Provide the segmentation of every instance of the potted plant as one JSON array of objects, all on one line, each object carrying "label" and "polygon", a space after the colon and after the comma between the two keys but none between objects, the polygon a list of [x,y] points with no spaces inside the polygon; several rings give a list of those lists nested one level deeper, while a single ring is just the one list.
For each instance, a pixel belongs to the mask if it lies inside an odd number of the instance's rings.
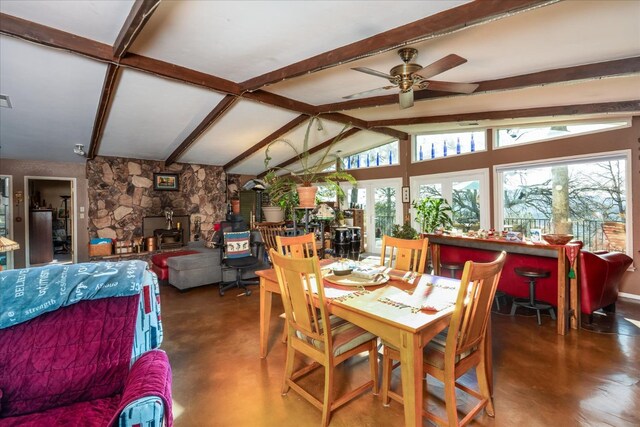
[{"label": "potted plant", "polygon": [[413,201],[412,205],[416,211],[416,219],[421,229],[421,233],[431,233],[435,232],[437,228],[442,227],[444,228],[453,226],[452,217],[452,210],[448,203],[445,199],[437,197],[426,197],[418,201]]},{"label": "potted plant", "polygon": [[286,211],[292,199],[292,196],[295,192],[295,182],[287,176],[278,176],[273,169],[267,173],[263,180],[266,186],[265,192],[268,196],[269,201],[269,205],[262,207],[266,222],[280,222],[284,220]]},{"label": "potted plant", "polygon": [[339,184],[342,181],[347,181],[355,185],[356,181],[352,175],[342,169],[340,162],[337,162],[336,171],[326,172],[331,159],[337,159],[337,157],[330,154],[331,150],[334,146],[342,137],[349,124],[347,124],[328,146],[323,149],[321,153],[312,160],[309,152],[310,136],[311,131],[314,121],[320,119],[314,116],[311,119],[305,133],[304,141],[302,151],[298,150],[293,143],[285,139],[279,139],[270,143],[266,148],[264,164],[266,168],[270,169],[270,163],[272,159],[269,154],[272,146],[278,143],[283,143],[292,149],[300,167],[299,171],[283,167],[271,167],[271,169],[277,169],[284,170],[290,173],[290,177],[294,182],[298,184],[297,191],[299,199],[299,206],[304,207],[315,207],[315,196],[318,188],[313,185],[315,183],[322,183],[326,184],[340,196],[344,197],[344,192]]},{"label": "potted plant", "polygon": [[419,236],[415,229],[411,226],[410,221],[405,221],[405,223],[401,226],[397,224],[393,224],[391,231],[391,236],[394,237],[404,239],[415,239]]}]

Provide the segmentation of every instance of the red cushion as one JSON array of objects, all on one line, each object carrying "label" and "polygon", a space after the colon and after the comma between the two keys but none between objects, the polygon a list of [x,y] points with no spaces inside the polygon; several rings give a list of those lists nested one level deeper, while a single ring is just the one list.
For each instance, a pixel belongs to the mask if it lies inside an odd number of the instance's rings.
[{"label": "red cushion", "polygon": [[187,250],[185,251],[181,251],[161,253],[159,254],[153,255],[151,259],[153,264],[159,267],[163,268],[167,268],[167,260],[171,257],[189,255],[199,253],[196,251]]},{"label": "red cushion", "polygon": [[594,311],[612,304],[616,302],[618,295],[619,286],[626,271],[633,261],[630,257],[623,253],[618,252],[600,253],[592,253],[588,251],[582,251],[580,254],[581,262],[580,266],[581,306],[582,313],[586,314],[590,314]]}]

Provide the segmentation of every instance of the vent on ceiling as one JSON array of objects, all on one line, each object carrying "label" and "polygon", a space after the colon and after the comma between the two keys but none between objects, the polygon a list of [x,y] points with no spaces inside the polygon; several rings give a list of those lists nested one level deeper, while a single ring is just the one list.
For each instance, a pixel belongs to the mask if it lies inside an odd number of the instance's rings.
[{"label": "vent on ceiling", "polygon": [[11,102],[9,96],[7,95],[0,94],[0,107],[11,108],[12,108]]}]

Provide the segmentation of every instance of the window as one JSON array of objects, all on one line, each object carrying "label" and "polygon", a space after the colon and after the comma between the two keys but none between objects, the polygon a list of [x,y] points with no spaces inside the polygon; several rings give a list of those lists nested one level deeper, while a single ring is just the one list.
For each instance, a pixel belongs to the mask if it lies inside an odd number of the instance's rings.
[{"label": "window", "polygon": [[486,151],[486,130],[477,130],[475,131],[439,133],[437,134],[420,134],[415,137],[414,161],[421,161],[448,157],[480,151]]},{"label": "window", "polygon": [[[514,230],[522,232],[528,237],[531,230],[537,228],[545,232],[574,234],[574,238],[582,241],[587,250],[619,250],[630,253],[631,208],[627,198],[631,195],[630,181],[630,151],[594,156],[585,156],[568,159],[557,159],[545,162],[496,167],[499,199],[498,223],[512,226]],[[608,238],[604,230],[613,227],[625,230],[626,237],[621,244],[614,242],[612,237]]]},{"label": "window", "polygon": [[503,127],[495,129],[495,148],[501,148],[524,144],[551,140],[559,138],[564,138],[582,134],[600,132],[627,127],[631,125],[631,118],[624,118],[624,119],[575,122],[553,123],[544,123],[510,127]]},{"label": "window", "polygon": [[[481,228],[489,229],[489,172],[487,168],[479,170],[411,177],[410,182],[412,200],[418,200],[425,197],[441,197],[447,200],[452,207],[454,227],[463,231],[476,230]],[[415,210],[412,215],[414,226],[419,232],[419,226],[415,220]]]},{"label": "window", "polygon": [[396,140],[389,143],[358,153],[346,157],[343,161],[343,167],[348,170],[382,166],[389,165],[395,165],[399,164],[399,142]]}]

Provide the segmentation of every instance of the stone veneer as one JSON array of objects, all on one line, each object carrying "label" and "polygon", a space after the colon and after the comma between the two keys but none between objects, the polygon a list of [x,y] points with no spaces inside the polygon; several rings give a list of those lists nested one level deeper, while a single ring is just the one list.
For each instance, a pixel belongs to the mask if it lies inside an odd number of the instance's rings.
[{"label": "stone veneer", "polygon": [[[137,236],[142,236],[142,221],[145,216],[161,216],[166,206],[174,209],[174,215],[190,215],[191,230],[190,234],[193,240],[196,218],[200,217],[202,238],[207,238],[215,223],[224,219],[226,212],[226,179],[239,185],[240,177],[236,175],[226,175],[222,167],[214,166],[176,163],[165,168],[164,162],[145,160],[99,156],[86,162],[89,203],[89,236],[119,239],[130,239]],[[153,173],[179,173],[179,191],[153,191]]]}]

